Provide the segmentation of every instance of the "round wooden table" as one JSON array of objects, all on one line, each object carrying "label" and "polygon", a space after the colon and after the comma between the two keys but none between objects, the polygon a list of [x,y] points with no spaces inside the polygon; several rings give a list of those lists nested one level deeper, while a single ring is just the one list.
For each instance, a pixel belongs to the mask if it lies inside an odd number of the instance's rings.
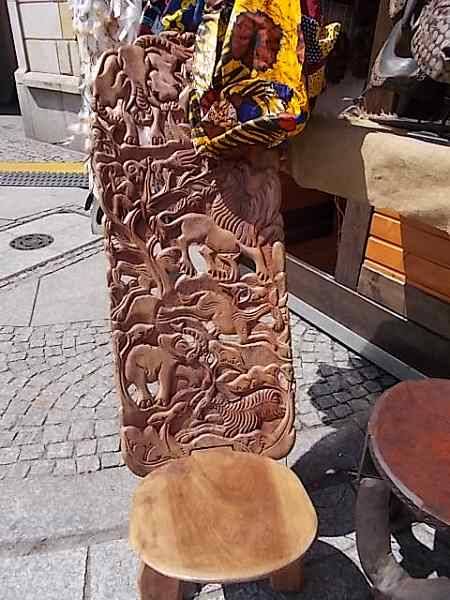
[{"label": "round wooden table", "polygon": [[395,559],[391,545],[392,524],[390,520],[393,494],[412,510],[415,519],[426,521],[441,527],[450,525],[450,380],[427,379],[400,383],[383,394],[379,399],[369,422],[368,433],[368,446],[377,471],[360,479],[355,515],[357,548],[362,567],[372,585],[374,597],[385,600],[448,600],[450,596],[450,579],[443,577],[425,579],[413,578]]},{"label": "round wooden table", "polygon": [[369,446],[372,457],[379,472],[390,484],[394,493],[412,509],[439,526],[450,526],[450,380],[425,379],[424,380],[403,382],[395,386],[383,394],[377,403],[369,423]]}]

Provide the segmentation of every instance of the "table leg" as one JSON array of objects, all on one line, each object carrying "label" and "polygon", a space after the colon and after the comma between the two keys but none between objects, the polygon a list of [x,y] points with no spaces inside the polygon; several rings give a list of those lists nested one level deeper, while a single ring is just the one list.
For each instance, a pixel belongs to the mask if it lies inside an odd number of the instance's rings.
[{"label": "table leg", "polygon": [[183,585],[181,581],[175,579],[171,579],[158,573],[146,565],[145,563],[141,562],[138,577],[138,582],[139,596],[140,600],[183,600]]},{"label": "table leg", "polygon": [[302,590],[304,583],[304,576],[303,559],[301,558],[290,565],[276,572],[271,575],[271,585],[273,590],[277,592],[299,592]]}]

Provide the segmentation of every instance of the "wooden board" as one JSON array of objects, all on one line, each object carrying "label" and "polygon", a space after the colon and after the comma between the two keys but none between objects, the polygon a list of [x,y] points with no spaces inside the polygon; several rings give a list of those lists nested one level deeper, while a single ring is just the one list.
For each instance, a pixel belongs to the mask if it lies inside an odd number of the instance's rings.
[{"label": "wooden board", "polygon": [[444,231],[421,221],[414,219],[399,217],[401,223],[413,228],[426,232],[430,233],[433,237],[437,238],[441,238],[448,241],[450,244],[450,235]]},{"label": "wooden board", "polygon": [[429,232],[430,233],[437,237],[441,237],[450,241],[450,235],[444,231],[419,220],[405,217],[400,215],[398,212],[389,209],[383,208],[377,208],[374,214],[384,215],[420,230]]},{"label": "wooden board", "polygon": [[367,237],[368,230],[371,222],[372,212],[372,207],[362,203],[348,201],[346,207],[338,253],[335,275],[336,280],[352,289],[356,289],[363,260]]},{"label": "wooden board", "polygon": [[404,251],[426,259],[446,267],[450,267],[450,238],[444,235],[441,236],[435,235],[436,229],[430,228],[428,229],[418,228],[414,222],[399,219],[375,213],[370,228],[370,232],[371,236],[403,248]]},{"label": "wooden board", "polygon": [[[111,296],[110,310],[117,389],[121,400],[121,446],[125,461],[134,473],[141,476],[196,449],[226,446],[280,458],[288,453],[294,442],[294,383],[285,272],[284,228],[281,213],[280,157],[278,150],[247,149],[244,155],[217,162],[197,154],[190,140],[187,110],[188,81],[182,82],[193,54],[192,38],[175,34],[163,40],[155,36],[142,36],[135,44],[108,51],[100,60],[93,87],[96,109],[93,113],[93,169],[105,216],[105,251],[109,266],[107,281]],[[164,103],[150,99],[149,81],[164,88]],[[239,259],[243,255],[254,264],[255,273],[241,273]],[[146,143],[138,136],[143,123],[151,123]],[[120,86],[111,85],[121,73]]]},{"label": "wooden board", "polygon": [[406,282],[405,278],[399,280],[388,275],[384,269],[380,269],[378,265],[365,261],[362,268],[358,286],[358,292],[389,308],[413,321],[450,340],[450,304],[432,295],[425,289],[421,289]]},{"label": "wooden board", "polygon": [[402,248],[375,238],[370,237],[367,246],[366,255],[369,260],[381,266],[386,268],[395,275],[395,273],[403,274],[409,283],[424,288],[431,293],[445,299],[450,302],[450,269],[437,264],[430,261],[406,252]]},{"label": "wooden board", "polygon": [[388,216],[393,218],[399,220],[400,216],[399,213],[393,210],[385,208],[378,208],[377,206],[376,213],[377,214],[379,214]]},{"label": "wooden board", "polygon": [[[450,236],[436,229],[422,223],[401,217],[395,212],[388,210],[378,210],[373,214],[365,255],[369,268],[399,281],[403,281],[447,302],[450,302]],[[370,296],[371,284],[368,288],[364,280],[361,285],[364,292]],[[388,307],[396,303],[396,299],[386,299]]]},{"label": "wooden board", "polygon": [[186,581],[227,583],[261,579],[288,566],[304,555],[315,538],[317,530],[317,517],[313,506],[299,479],[285,466],[270,459],[248,453],[204,450],[199,451],[156,470],[139,485],[135,494],[131,513],[130,536],[131,544],[146,564],[165,576]]},{"label": "wooden board", "polygon": [[441,266],[416,256],[409,254],[405,260],[405,267],[408,281],[413,284],[418,284],[423,286],[430,290],[435,291],[442,297],[446,297],[450,303],[450,270]]},{"label": "wooden board", "polygon": [[370,227],[370,235],[398,246],[402,246],[402,234],[400,222],[397,218],[383,215],[376,212],[373,215],[372,221]]},{"label": "wooden board", "polygon": [[405,297],[405,282],[388,276],[382,271],[377,268],[371,268],[369,261],[365,261],[362,267],[358,285],[358,292],[370,298],[378,303],[391,309],[398,313],[406,316]]},{"label": "wooden board", "polygon": [[397,281],[403,284],[406,282],[406,278],[404,274],[400,273],[382,265],[378,264],[366,259],[363,264],[363,268],[367,267],[372,270],[377,272],[386,277]]},{"label": "wooden board", "polygon": [[289,291],[303,301],[406,363],[430,376],[450,377],[449,357],[450,353],[450,341],[407,319],[354,291],[336,282],[333,277],[324,274],[292,256],[288,254],[287,263],[287,270],[289,285]]},{"label": "wooden board", "polygon": [[381,265],[386,266],[400,273],[405,273],[404,253],[402,248],[400,247],[380,239],[370,236],[367,243],[366,253],[366,257],[370,260]]}]

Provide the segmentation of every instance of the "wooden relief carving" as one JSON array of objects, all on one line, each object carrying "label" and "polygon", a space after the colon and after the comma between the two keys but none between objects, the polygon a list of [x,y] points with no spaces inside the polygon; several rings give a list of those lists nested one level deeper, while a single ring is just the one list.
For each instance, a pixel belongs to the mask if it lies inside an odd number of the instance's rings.
[{"label": "wooden relief carving", "polygon": [[[196,154],[191,144],[187,119],[188,83],[192,57],[192,36],[172,34],[142,37],[134,44],[104,54],[94,86],[93,165],[106,217],[106,247],[117,383],[122,405],[122,445],[128,466],[142,476],[161,464],[200,448],[223,446],[280,457],[287,453],[293,441],[293,384],[288,317],[282,218],[279,212],[281,198],[278,152],[261,150],[247,151],[243,157],[217,163]],[[254,264],[255,272],[246,272],[239,263],[242,256]]]}]

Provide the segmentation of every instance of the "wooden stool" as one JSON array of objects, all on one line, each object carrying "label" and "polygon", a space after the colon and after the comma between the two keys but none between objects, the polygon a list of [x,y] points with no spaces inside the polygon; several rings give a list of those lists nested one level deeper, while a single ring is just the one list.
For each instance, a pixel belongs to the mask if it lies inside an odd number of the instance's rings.
[{"label": "wooden stool", "polygon": [[356,512],[357,546],[362,565],[373,585],[376,598],[391,600],[445,600],[450,598],[450,580],[444,577],[427,580],[412,579],[396,562],[391,552],[390,535],[390,505],[393,496],[411,510],[417,520],[429,522],[438,527],[448,527],[450,523],[450,380],[427,379],[426,380],[402,382],[384,393],[377,402],[368,426],[368,447],[377,471],[374,477],[365,477],[360,483]]},{"label": "wooden stool", "polygon": [[[93,167],[105,217],[105,236],[117,387],[121,401],[121,440],[125,462],[135,474],[146,477],[136,493],[131,519],[131,540],[142,560],[139,586],[142,600],[180,600],[183,581],[229,583],[271,576],[274,588],[297,592],[302,584],[301,559],[316,535],[317,521],[311,502],[297,477],[274,460],[286,456],[294,442],[294,377],[290,339],[283,222],[281,216],[280,156],[277,150],[243,148],[241,154],[219,161],[197,154],[190,140],[186,108],[193,36],[173,33],[139,38],[135,44],[108,51],[100,60],[94,86],[93,143]],[[242,258],[254,265],[254,272],[242,272]]]},{"label": "wooden stool", "polygon": [[223,450],[211,451],[196,451],[189,457],[176,461],[157,470],[145,478],[136,491],[131,514],[130,541],[143,562],[139,585],[142,600],[179,600],[182,596],[183,582],[210,583],[227,583],[251,581],[270,577],[275,590],[288,592],[301,590],[303,582],[302,557],[315,539],[317,528],[317,517],[311,502],[299,480],[289,469],[273,460],[250,454]]}]

